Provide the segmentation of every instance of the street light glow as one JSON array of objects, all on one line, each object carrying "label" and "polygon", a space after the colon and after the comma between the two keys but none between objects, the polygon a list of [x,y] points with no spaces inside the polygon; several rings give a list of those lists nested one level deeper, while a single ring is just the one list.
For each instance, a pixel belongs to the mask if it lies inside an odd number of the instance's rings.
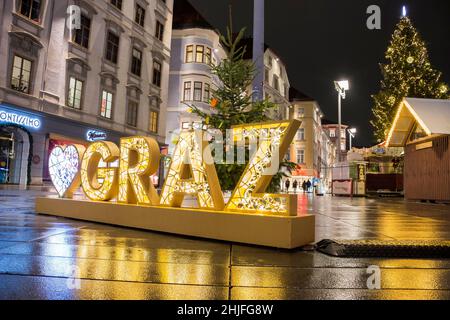
[{"label": "street light glow", "polygon": [[349,129],[349,132],[352,134],[356,134],[357,133],[357,129],[356,128],[353,128]]},{"label": "street light glow", "polygon": [[340,89],[340,90],[347,91],[350,89],[349,81],[347,80],[343,80],[341,81],[337,81],[335,82]]}]

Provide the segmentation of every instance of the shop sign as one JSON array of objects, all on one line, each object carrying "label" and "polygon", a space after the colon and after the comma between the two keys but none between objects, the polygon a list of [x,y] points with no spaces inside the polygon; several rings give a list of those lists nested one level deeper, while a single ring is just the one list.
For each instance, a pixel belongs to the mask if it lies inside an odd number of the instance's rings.
[{"label": "shop sign", "polygon": [[35,129],[39,129],[41,125],[41,121],[39,119],[28,116],[20,113],[12,112],[0,109],[0,123],[7,123],[14,124],[26,127]]},{"label": "shop sign", "polygon": [[86,137],[87,141],[92,142],[106,140],[107,136],[108,135],[104,132],[96,130],[89,130],[88,132],[87,130]]},{"label": "shop sign", "polygon": [[353,181],[351,180],[334,180],[332,184],[332,191],[333,195],[342,195],[351,196],[352,194],[352,185]]},{"label": "shop sign", "polygon": [[[287,122],[245,125],[233,128],[234,137],[245,137],[249,135],[260,141],[258,148],[250,160],[228,202],[225,203],[212,156],[211,147],[203,136],[203,130],[190,130],[181,132],[179,140],[172,156],[166,180],[159,195],[152,183],[147,182],[156,174],[160,164],[160,149],[156,140],[150,137],[132,137],[122,138],[118,147],[114,142],[104,141],[93,142],[86,148],[80,145],[70,145],[64,148],[58,146],[50,156],[49,166],[51,178],[61,198],[71,198],[75,190],[81,185],[84,194],[92,201],[116,201],[120,204],[127,204],[143,206],[181,207],[185,196],[196,196],[199,209],[219,211],[297,216],[297,206],[290,202],[291,196],[265,193],[273,174],[267,172],[272,163],[279,163],[279,157],[286,153],[300,125],[298,120]],[[110,165],[116,161],[120,162],[118,167]],[[185,176],[190,171],[190,177]]]}]

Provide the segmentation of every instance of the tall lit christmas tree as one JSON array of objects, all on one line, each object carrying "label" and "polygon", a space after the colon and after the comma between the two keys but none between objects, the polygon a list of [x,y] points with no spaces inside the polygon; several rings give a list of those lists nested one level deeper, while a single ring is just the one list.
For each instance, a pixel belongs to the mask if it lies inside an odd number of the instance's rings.
[{"label": "tall lit christmas tree", "polygon": [[397,25],[386,53],[385,57],[388,62],[387,64],[381,64],[383,78],[380,92],[372,96],[374,101],[372,110],[373,114],[373,119],[371,123],[374,129],[375,138],[379,142],[384,141],[395,116],[396,110],[403,98],[407,97],[445,99],[449,98],[448,90],[448,86],[441,81],[441,73],[432,68],[425,43],[406,14],[404,8],[404,16]]}]

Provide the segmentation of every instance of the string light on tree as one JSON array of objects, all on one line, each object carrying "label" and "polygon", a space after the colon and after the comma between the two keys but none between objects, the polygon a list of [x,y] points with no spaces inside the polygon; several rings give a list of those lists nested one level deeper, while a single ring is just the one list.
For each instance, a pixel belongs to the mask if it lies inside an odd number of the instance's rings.
[{"label": "string light on tree", "polygon": [[400,103],[405,97],[419,98],[445,99],[449,98],[448,91],[448,87],[441,79],[442,74],[433,68],[429,60],[429,56],[425,43],[407,15],[406,7],[404,6],[402,11],[403,15],[396,27],[389,46],[385,55],[387,62],[386,64],[381,64],[383,79],[381,82],[381,89],[377,94],[373,95],[373,105],[372,109],[373,117],[371,123],[374,129],[375,138],[379,142],[384,141],[394,118],[398,107]]}]

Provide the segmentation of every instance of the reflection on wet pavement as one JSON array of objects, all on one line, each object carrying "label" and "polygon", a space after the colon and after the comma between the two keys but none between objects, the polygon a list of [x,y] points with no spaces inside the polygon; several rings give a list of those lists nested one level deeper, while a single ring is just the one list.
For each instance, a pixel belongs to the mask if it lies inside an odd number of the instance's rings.
[{"label": "reflection on wet pavement", "polygon": [[[329,257],[316,252],[297,250],[289,251],[197,239],[38,215],[34,214],[34,198],[46,194],[40,191],[0,190],[0,299],[226,299],[450,299],[450,260],[380,259],[346,259]],[[450,240],[450,206],[408,202],[398,199],[356,199],[301,196],[299,207],[302,213],[316,213],[316,240],[329,239]],[[367,267],[373,265],[381,268],[381,290],[369,290]]]}]

